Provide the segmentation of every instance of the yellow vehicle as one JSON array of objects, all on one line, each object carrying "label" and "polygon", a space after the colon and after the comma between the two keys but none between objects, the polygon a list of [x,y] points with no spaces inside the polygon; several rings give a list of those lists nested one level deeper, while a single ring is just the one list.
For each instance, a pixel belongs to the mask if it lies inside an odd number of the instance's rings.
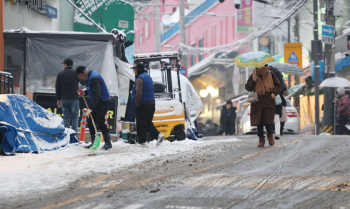
[{"label": "yellow vehicle", "polygon": [[[134,55],[134,63],[142,62],[147,69],[149,74],[153,78],[155,92],[156,106],[156,110],[154,115],[153,122],[158,131],[160,131],[169,141],[178,140],[183,140],[187,137],[185,120],[186,121],[184,105],[182,101],[180,78],[180,64],[178,61],[178,52],[164,52],[160,53],[138,54]],[[172,84],[177,81],[177,86]]]}]

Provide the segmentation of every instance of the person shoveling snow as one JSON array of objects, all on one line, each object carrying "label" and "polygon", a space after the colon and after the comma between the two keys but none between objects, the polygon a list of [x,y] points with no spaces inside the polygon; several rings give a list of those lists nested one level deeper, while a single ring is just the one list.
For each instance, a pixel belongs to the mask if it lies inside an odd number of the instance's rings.
[{"label": "person shoveling snow", "polygon": [[[102,148],[102,150],[107,150],[112,148],[111,137],[107,126],[105,123],[105,116],[107,112],[110,99],[109,91],[108,90],[106,84],[104,80],[98,73],[83,66],[79,66],[76,70],[76,73],[78,76],[82,85],[86,85],[88,94],[91,102],[88,108],[88,116],[89,114],[88,122],[88,126],[90,131],[91,139],[92,141],[90,145],[85,147],[90,149],[94,145],[95,135],[97,134],[93,123],[92,117],[96,123],[97,127],[101,130],[106,144]],[[84,96],[84,90],[78,90],[79,95]]]}]

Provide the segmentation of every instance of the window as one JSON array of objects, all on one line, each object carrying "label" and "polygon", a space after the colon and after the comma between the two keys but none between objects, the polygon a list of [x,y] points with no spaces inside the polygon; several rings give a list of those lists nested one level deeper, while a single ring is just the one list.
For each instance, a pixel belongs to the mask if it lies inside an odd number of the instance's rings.
[{"label": "window", "polygon": [[143,33],[140,33],[140,43],[144,42],[143,41]]},{"label": "window", "polygon": [[148,31],[149,33],[148,21],[145,25],[145,39],[148,39],[149,36]]},{"label": "window", "polygon": [[[198,44],[200,48],[203,48],[203,43],[204,45],[203,41],[204,43],[203,38],[202,38],[200,39]],[[203,60],[203,54],[199,54],[199,61]]]},{"label": "window", "polygon": [[[191,66],[194,66],[196,63],[196,55],[194,54],[195,50],[193,50],[193,54],[191,54]],[[192,47],[195,47],[197,45],[193,44]]]},{"label": "window", "polygon": [[224,33],[223,24],[223,20],[221,20],[220,25],[220,29],[221,33],[220,36],[220,45],[223,45],[223,39]]}]

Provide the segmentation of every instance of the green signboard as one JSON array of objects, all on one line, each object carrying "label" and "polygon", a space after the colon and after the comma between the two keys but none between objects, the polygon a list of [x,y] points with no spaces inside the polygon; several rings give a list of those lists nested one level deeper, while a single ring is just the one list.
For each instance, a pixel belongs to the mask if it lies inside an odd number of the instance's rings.
[{"label": "green signboard", "polygon": [[[76,0],[76,4],[86,15],[90,15],[95,22],[102,27],[105,26],[107,32],[111,32],[115,28],[124,32],[127,37],[125,45],[126,47],[132,45],[134,41],[134,10],[133,6],[129,3],[125,1],[119,0]],[[98,32],[95,26],[82,14],[76,10],[74,17],[74,31],[85,32]],[[103,23],[103,25],[100,20],[99,12]],[[95,1],[98,5],[96,7]]]}]

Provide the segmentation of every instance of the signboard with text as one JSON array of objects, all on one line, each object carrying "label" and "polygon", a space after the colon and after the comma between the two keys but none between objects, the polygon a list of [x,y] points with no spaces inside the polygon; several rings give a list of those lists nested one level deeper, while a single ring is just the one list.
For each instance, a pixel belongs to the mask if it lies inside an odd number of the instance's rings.
[{"label": "signboard with text", "polygon": [[252,28],[253,24],[253,1],[251,0],[243,0],[242,2],[241,0],[241,5],[239,9],[235,11],[237,11],[237,19],[236,17],[237,22],[236,31],[239,32],[249,32],[249,29]]},{"label": "signboard with text", "polygon": [[[33,101],[42,107],[62,117],[63,117],[62,110],[62,109],[57,107],[57,103],[56,96],[55,94],[45,93],[34,93],[33,97]],[[118,98],[116,97],[111,97],[109,104],[108,110],[107,115],[108,113],[108,119],[109,131],[112,133],[116,133],[117,113]],[[82,109],[86,108],[86,106],[84,101],[81,96],[79,99],[79,125],[78,125],[80,128],[80,124],[82,117]],[[85,97],[89,105],[89,97],[85,96],[87,97]]]},{"label": "signboard with text", "polygon": [[19,6],[26,7],[28,9],[46,16],[53,18],[57,18],[57,8],[51,6],[46,4],[45,0],[10,0],[10,4],[13,5],[17,5],[17,2]]},{"label": "signboard with text", "polygon": [[285,63],[287,63],[291,64],[296,65],[302,69],[302,43],[285,43],[284,46],[284,51]]}]

